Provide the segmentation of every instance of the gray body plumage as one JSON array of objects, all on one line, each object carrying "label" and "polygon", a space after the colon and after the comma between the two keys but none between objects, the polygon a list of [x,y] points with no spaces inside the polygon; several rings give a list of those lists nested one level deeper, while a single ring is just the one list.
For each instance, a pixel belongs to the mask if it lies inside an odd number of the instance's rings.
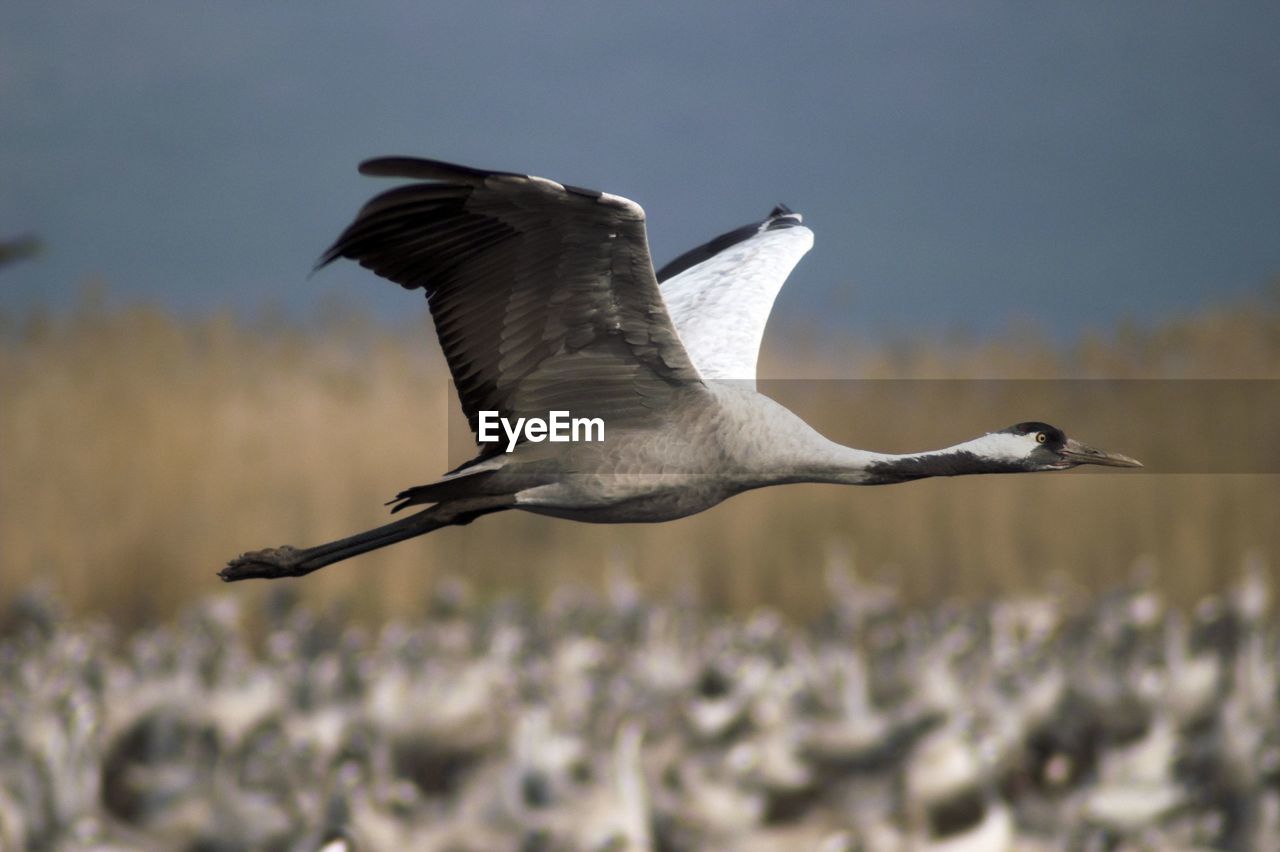
[{"label": "gray body plumage", "polygon": [[[871,456],[833,444],[784,407],[742,382],[706,382],[681,394],[661,429],[628,429],[608,434],[604,443],[520,444],[512,454],[494,460],[498,467],[491,481],[496,488],[517,488],[515,508],[568,519],[604,523],[665,521],[701,512],[738,493],[768,485],[800,481],[854,481],[862,475],[857,463]],[[831,472],[837,468],[847,471],[837,476]]]},{"label": "gray body plumage", "polygon": [[484,411],[506,418],[542,418],[557,410],[604,422],[604,442],[537,442],[481,444],[478,457],[440,479],[399,493],[394,511],[426,504],[417,514],[355,536],[305,549],[282,547],[243,554],[223,569],[223,579],[303,575],[330,563],[492,512],[515,509],[580,521],[603,523],[666,521],[703,511],[742,491],[770,485],[803,482],[882,484],[935,476],[1062,469],[1084,463],[1136,466],[1133,459],[1092,450],[1044,423],[1028,422],[939,451],[887,456],[829,442],[790,411],[755,390],[756,360],[773,301],[790,272],[814,242],[800,215],[780,205],[764,221],[736,229],[686,253],[656,273],[650,258],[642,208],[628,199],[528,175],[486,171],[429,160],[395,157],[362,163],[364,174],[413,179],[370,200],[322,258],[320,266],[345,257],[404,287],[424,290],[464,413],[474,432]]}]

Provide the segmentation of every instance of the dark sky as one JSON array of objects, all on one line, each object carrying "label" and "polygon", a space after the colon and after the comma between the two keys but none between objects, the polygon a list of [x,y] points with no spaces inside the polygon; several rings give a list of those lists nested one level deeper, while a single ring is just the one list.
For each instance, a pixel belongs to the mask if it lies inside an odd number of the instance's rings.
[{"label": "dark sky", "polygon": [[1127,317],[1152,320],[1260,289],[1280,272],[1280,5],[1197,3],[555,3],[444,3],[28,2],[7,2],[0,31],[0,237],[34,230],[47,244],[43,257],[0,269],[0,301],[8,311],[72,304],[86,279],[104,279],[117,301],[152,300],[187,311],[274,306],[301,317],[335,293],[388,318],[423,310],[420,299],[349,265],[306,278],[312,263],[367,196],[386,185],[355,174],[355,163],[374,154],[414,154],[545,176],[626,195],[646,207],[657,263],[784,202],[804,213],[818,240],[779,300],[776,314],[799,320],[814,316],[864,335],[897,336],[963,327],[982,332],[1025,318],[1063,337]]}]

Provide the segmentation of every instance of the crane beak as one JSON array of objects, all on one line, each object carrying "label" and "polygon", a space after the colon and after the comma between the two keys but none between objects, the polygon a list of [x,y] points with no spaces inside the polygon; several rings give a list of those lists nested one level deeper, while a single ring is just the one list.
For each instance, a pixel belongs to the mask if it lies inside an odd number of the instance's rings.
[{"label": "crane beak", "polygon": [[1057,453],[1072,465],[1089,464],[1114,467],[1137,468],[1143,467],[1142,463],[1135,459],[1118,453],[1109,453],[1084,444],[1076,440],[1068,438],[1064,447]]}]

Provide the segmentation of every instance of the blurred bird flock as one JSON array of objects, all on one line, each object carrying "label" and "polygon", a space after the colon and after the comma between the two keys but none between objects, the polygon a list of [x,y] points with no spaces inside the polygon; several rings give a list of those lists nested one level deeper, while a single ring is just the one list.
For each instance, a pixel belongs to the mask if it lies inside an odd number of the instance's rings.
[{"label": "blurred bird flock", "polygon": [[[0,318],[0,849],[318,849],[329,842],[361,849],[1280,849],[1280,638],[1269,592],[1280,547],[1277,474],[991,477],[871,489],[792,487],[743,495],[704,515],[655,527],[591,527],[512,513],[386,550],[297,583],[221,589],[213,573],[235,552],[272,543],[321,541],[378,523],[387,497],[446,468],[448,377],[427,325],[390,331],[337,306],[308,324],[172,316],[148,307],[110,307],[92,294],[70,313]],[[1269,296],[1148,327],[1124,326],[1060,347],[1027,328],[997,340],[848,346],[802,329],[770,328],[762,364],[765,375],[883,378],[1280,378],[1280,289]],[[906,451],[954,434],[955,411],[924,399],[896,421],[892,412],[816,411],[818,422],[844,424],[863,446]],[[1123,417],[1158,431],[1180,427],[1135,405]]]}]

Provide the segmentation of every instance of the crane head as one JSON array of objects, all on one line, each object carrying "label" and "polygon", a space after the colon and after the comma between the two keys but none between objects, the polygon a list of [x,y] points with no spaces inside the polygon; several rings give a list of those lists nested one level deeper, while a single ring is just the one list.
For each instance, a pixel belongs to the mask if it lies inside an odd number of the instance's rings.
[{"label": "crane head", "polygon": [[1064,470],[1087,464],[1130,468],[1143,467],[1142,463],[1126,455],[1103,451],[1066,436],[1062,430],[1045,422],[1027,421],[986,436],[995,451],[1027,470]]}]

